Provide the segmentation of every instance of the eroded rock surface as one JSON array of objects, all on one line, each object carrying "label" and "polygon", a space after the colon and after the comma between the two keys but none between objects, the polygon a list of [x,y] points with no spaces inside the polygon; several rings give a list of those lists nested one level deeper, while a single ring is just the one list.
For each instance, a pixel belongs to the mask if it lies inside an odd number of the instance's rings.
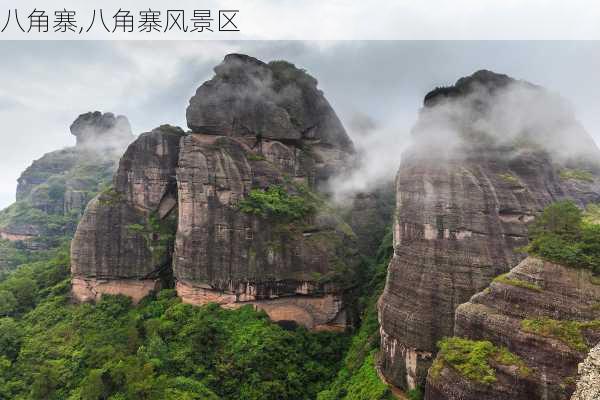
[{"label": "eroded rock surface", "polygon": [[87,204],[112,177],[117,167],[120,156],[133,138],[128,120],[122,116],[116,117],[111,113],[94,112],[80,115],[71,126],[72,133],[78,137],[77,145],[49,153],[34,162],[19,176],[16,197],[16,202],[8,208],[0,212],[0,238],[20,243],[32,250],[50,245],[54,239],[72,235]]},{"label": "eroded rock surface", "polygon": [[392,181],[383,184],[370,192],[362,193],[357,193],[354,197],[349,213],[349,223],[359,239],[358,245],[361,253],[370,256],[375,256],[383,238],[383,235],[389,227],[394,215],[395,203],[395,198],[394,182]]},{"label": "eroded rock surface", "polygon": [[[596,167],[589,160],[592,155],[600,160],[600,152],[560,99],[538,87],[484,70],[459,81],[454,87],[438,89],[428,94],[413,133],[414,143],[403,156],[396,184],[397,209],[394,230],[395,254],[389,267],[386,287],[378,305],[381,325],[381,369],[387,380],[400,387],[411,388],[418,384],[422,386],[438,340],[454,333],[455,309],[489,284],[493,278],[517,264],[523,256],[513,250],[527,243],[527,224],[550,202],[569,197],[581,205],[600,199],[600,186]],[[585,168],[592,177],[587,180],[565,179],[563,172],[567,168]],[[573,154],[587,154],[579,158],[578,165]]]},{"label": "eroded rock surface", "polygon": [[[446,363],[441,371],[429,372],[426,400],[462,400],[513,399],[517,400],[554,399],[569,399],[575,387],[578,363],[586,357],[588,350],[600,341],[600,286],[593,283],[591,272],[563,266],[528,256],[504,278],[494,281],[488,288],[472,297],[470,301],[459,306],[456,311],[455,335],[474,340],[488,340],[498,346],[505,347],[523,361],[529,370],[528,374],[520,374],[517,368],[509,366],[496,366],[497,381],[492,384],[482,384],[467,379]],[[550,334],[558,329],[539,331],[528,328],[527,321],[536,321],[537,326],[547,326],[567,321],[584,324],[596,321],[598,326],[591,327],[571,328],[567,336]]]},{"label": "eroded rock surface", "polygon": [[317,81],[305,72],[284,61],[275,61],[268,64],[243,54],[231,54],[226,56],[223,62],[215,68],[215,76],[199,87],[187,110],[188,126],[193,132],[236,137],[260,137],[283,141],[313,140],[318,143],[349,151],[353,146],[337,116],[317,86]]},{"label": "eroded rock surface", "polygon": [[576,390],[570,400],[595,400],[600,399],[600,344],[592,349],[585,360],[579,364],[578,370],[579,374],[579,380],[577,381]]},{"label": "eroded rock surface", "polygon": [[[140,281],[145,282],[141,287],[145,295],[157,286],[160,272],[170,267],[172,245],[169,235],[174,236],[175,223],[169,232],[168,225],[176,216],[177,191],[175,178],[180,139],[184,136],[182,130],[168,126],[163,126],[140,136],[127,150],[120,161],[119,168],[114,178],[114,187],[98,195],[88,206],[74,236],[71,252],[71,260],[74,294],[79,300],[95,299],[104,292],[113,293],[111,285],[101,285],[100,281],[120,281],[119,286],[124,294],[129,294],[125,288],[129,279],[133,287],[140,288]],[[141,298],[141,294],[133,297]]]},{"label": "eroded rock surface", "polygon": [[[350,227],[340,219],[318,191],[334,173],[348,165],[353,156],[352,143],[312,77],[288,63],[280,62],[267,64],[245,55],[229,55],[215,70],[215,77],[200,87],[187,110],[189,133],[168,126],[143,135],[131,145],[120,162],[113,189],[101,195],[90,204],[79,226],[72,245],[73,293],[81,300],[96,298],[104,292],[137,293],[141,287],[149,293],[167,272],[176,282],[175,286],[182,301],[194,304],[216,302],[228,308],[250,303],[265,311],[275,320],[291,320],[311,328],[346,325],[343,299],[344,287],[335,278],[352,272],[358,263],[356,238]],[[277,187],[288,195],[303,199],[313,205],[314,211],[292,219],[278,218],[241,210],[240,203],[254,191],[262,191]],[[116,286],[104,285],[104,280],[119,282]],[[129,280],[132,289],[123,288]]]}]

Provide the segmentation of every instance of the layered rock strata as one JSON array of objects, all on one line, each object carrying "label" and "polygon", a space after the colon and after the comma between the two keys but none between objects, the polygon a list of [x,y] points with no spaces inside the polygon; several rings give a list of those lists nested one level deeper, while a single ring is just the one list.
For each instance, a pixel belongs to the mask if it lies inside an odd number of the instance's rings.
[{"label": "layered rock strata", "polygon": [[[581,205],[600,199],[600,187],[597,167],[588,161],[594,155],[600,160],[600,152],[563,102],[539,87],[487,71],[481,71],[456,83],[453,87],[437,89],[426,96],[425,103],[413,132],[414,143],[403,155],[396,183],[397,210],[394,225],[394,256],[389,267],[385,290],[379,302],[379,315],[381,326],[381,369],[387,380],[403,388],[424,387],[427,371],[435,354],[437,341],[454,333],[455,309],[489,284],[494,277],[507,271],[523,258],[515,249],[527,243],[527,225],[543,207],[554,201],[570,197]],[[585,169],[586,179],[573,179],[565,172],[575,168]],[[585,154],[578,161],[573,154]],[[580,145],[560,145],[561,141]]]},{"label": "layered rock strata", "polygon": [[586,357],[588,350],[600,341],[600,286],[595,284],[590,271],[567,267],[528,256],[507,275],[497,278],[488,288],[472,297],[470,301],[459,306],[456,311],[455,335],[474,340],[487,340],[500,347],[505,347],[526,364],[526,372],[512,365],[495,365],[497,380],[492,384],[485,384],[468,379],[441,359],[443,365],[441,371],[430,372],[427,380],[426,399],[431,400],[489,400],[504,399],[508,400],[569,399],[574,391],[578,365]]},{"label": "layered rock strata", "polygon": [[[343,298],[344,287],[334,278],[352,272],[358,263],[354,232],[336,214],[319,191],[332,175],[349,164],[353,156],[352,142],[312,77],[288,63],[276,62],[267,64],[246,55],[231,54],[215,70],[215,77],[200,86],[187,111],[189,133],[163,127],[142,136],[130,146],[120,162],[113,189],[101,195],[90,204],[78,228],[72,247],[73,293],[79,300],[94,299],[104,293],[113,293],[115,289],[99,282],[116,282],[121,293],[147,294],[169,275],[174,279],[177,292],[184,302],[195,304],[215,302],[227,307],[251,304],[266,311],[274,320],[291,320],[311,328],[346,325]],[[250,195],[259,197],[273,189],[280,196],[310,205],[311,211],[287,218],[241,207]],[[123,289],[127,282],[131,282],[132,289]]]},{"label": "layered rock strata", "polygon": [[118,170],[114,178],[114,187],[101,193],[88,205],[75,234],[71,250],[71,260],[73,280],[73,293],[78,300],[96,299],[103,293],[123,293],[139,300],[158,286],[160,272],[170,267],[176,215],[177,191],[175,176],[179,150],[179,143],[184,131],[168,126],[163,126],[140,136],[127,150],[121,159]]}]

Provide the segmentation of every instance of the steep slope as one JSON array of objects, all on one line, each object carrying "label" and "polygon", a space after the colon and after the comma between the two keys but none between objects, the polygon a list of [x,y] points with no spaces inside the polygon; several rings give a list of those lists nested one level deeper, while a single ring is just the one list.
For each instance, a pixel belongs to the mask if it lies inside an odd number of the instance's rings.
[{"label": "steep slope", "polygon": [[414,143],[403,156],[396,184],[397,210],[394,231],[395,254],[390,264],[386,286],[379,303],[382,349],[380,357],[382,371],[387,380],[405,389],[424,385],[427,371],[435,354],[437,341],[454,333],[455,309],[489,284],[495,276],[507,271],[523,258],[513,250],[527,243],[527,225],[545,205],[562,198],[573,198],[581,205],[600,199],[600,182],[597,168],[591,161],[599,159],[600,153],[563,100],[539,87],[488,71],[480,71],[448,88],[439,88],[428,94],[413,133]]},{"label": "steep slope", "polygon": [[500,276],[485,290],[472,297],[470,301],[459,306],[456,311],[455,335],[472,340],[487,340],[499,347],[506,347],[515,357],[502,364],[495,359],[493,384],[481,379],[466,377],[441,355],[430,372],[427,385],[426,398],[431,400],[452,399],[568,399],[574,389],[578,363],[584,359],[591,346],[600,341],[600,285],[594,284],[591,272],[569,267],[531,257],[524,260],[507,275]]},{"label": "steep slope", "polygon": [[383,289],[386,270],[393,251],[392,244],[391,226],[388,226],[387,232],[377,249],[375,257],[369,263],[369,267],[364,270],[365,279],[361,281],[359,303],[363,305],[360,327],[353,335],[351,343],[336,378],[327,389],[318,394],[317,400],[389,400],[394,398],[389,386],[380,379],[376,365],[377,353],[379,346],[377,311],[376,303]]},{"label": "steep slope", "polygon": [[358,265],[354,232],[336,214],[319,192],[335,172],[349,165],[353,155],[352,143],[312,77],[287,62],[264,63],[246,55],[230,54],[215,69],[215,77],[202,85],[190,102],[187,112],[190,134],[173,127],[162,127],[142,136],[128,148],[116,174],[114,188],[98,196],[87,208],[72,245],[73,294],[80,300],[96,299],[104,293],[121,293],[139,299],[174,278],[178,295],[186,302],[194,304],[214,302],[231,308],[250,303],[265,311],[275,320],[291,320],[311,328],[346,325],[343,296],[349,278]]},{"label": "steep slope", "polygon": [[[77,229],[73,242],[71,254],[73,277],[73,292],[77,298],[84,300],[98,292],[127,294],[137,300],[158,286],[160,272],[165,268],[170,269],[172,246],[176,225],[172,211],[176,204],[175,170],[179,151],[179,142],[184,133],[181,129],[164,126],[139,136],[129,147],[121,159],[118,170],[114,178],[114,187],[105,190],[90,202]],[[82,279],[91,276],[95,279]]]},{"label": "steep slope", "polygon": [[15,247],[32,250],[52,247],[63,237],[70,237],[73,233],[88,201],[105,185],[109,182],[116,168],[118,160],[127,144],[134,139],[129,124],[125,117],[109,113],[91,112],[79,116],[71,126],[71,133],[78,138],[76,146],[52,152],[35,161],[22,174],[18,180],[16,202],[4,210],[0,211],[0,237],[7,242],[2,246],[7,249]]}]

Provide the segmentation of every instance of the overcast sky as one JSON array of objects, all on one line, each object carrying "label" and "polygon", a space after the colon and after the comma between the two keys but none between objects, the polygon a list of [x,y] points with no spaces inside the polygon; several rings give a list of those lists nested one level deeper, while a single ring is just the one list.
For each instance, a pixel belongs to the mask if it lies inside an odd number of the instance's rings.
[{"label": "overcast sky", "polygon": [[[136,135],[164,123],[185,126],[185,110],[189,99],[201,83],[212,76],[212,69],[228,52],[242,52],[264,60],[285,59],[305,69],[319,80],[319,84],[355,141],[387,143],[388,155],[399,154],[426,92],[436,86],[452,84],[459,78],[482,68],[489,69],[533,82],[559,93],[573,104],[578,117],[596,141],[600,138],[600,42],[427,42],[423,41],[331,42],[108,42],[0,42],[1,57],[0,63],[0,209],[13,202],[17,176],[34,160],[51,151],[75,144],[68,127],[78,114],[93,110],[108,111],[128,116]],[[376,137],[365,141],[354,128],[354,120],[370,116],[377,124]],[[387,160],[386,169],[393,175],[398,163]]]}]

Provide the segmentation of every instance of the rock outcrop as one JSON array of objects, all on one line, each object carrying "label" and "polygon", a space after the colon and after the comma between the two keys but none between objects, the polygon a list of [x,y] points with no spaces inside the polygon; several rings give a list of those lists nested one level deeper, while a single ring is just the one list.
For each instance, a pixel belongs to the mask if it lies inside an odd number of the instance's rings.
[{"label": "rock outcrop", "polygon": [[317,81],[307,73],[284,61],[276,61],[266,64],[254,58],[240,54],[231,54],[226,56],[224,62],[215,68],[216,76],[199,87],[187,110],[188,127],[194,132],[233,137],[260,137],[282,141],[314,141],[320,145],[329,146],[344,151],[352,151],[353,146],[337,116],[317,86]]},{"label": "rock outcrop", "polygon": [[497,400],[569,399],[575,387],[578,363],[585,358],[590,348],[600,341],[600,285],[595,284],[591,271],[567,267],[528,256],[508,274],[497,277],[488,288],[472,297],[470,301],[459,306],[456,311],[455,335],[473,340],[488,340],[497,346],[506,348],[524,362],[522,369],[512,365],[495,365],[497,380],[492,384],[477,382],[466,378],[442,358],[435,361],[442,364],[431,369],[427,380],[426,400]]},{"label": "rock outcrop", "polygon": [[[427,371],[436,352],[436,341],[454,334],[455,309],[476,293],[487,287],[494,277],[507,271],[523,258],[515,249],[527,243],[527,225],[543,207],[556,200],[569,198],[581,205],[600,199],[600,184],[597,167],[590,160],[599,158],[600,152],[561,99],[539,87],[487,71],[481,71],[469,77],[460,79],[454,87],[437,89],[426,96],[425,103],[413,132],[414,144],[403,154],[396,184],[397,211],[394,226],[394,256],[389,267],[387,282],[378,306],[381,326],[381,369],[387,380],[405,389],[424,385]],[[571,172],[585,169],[585,179]]]},{"label": "rock outcrop", "polygon": [[570,400],[595,400],[600,399],[600,344],[599,344],[589,352],[588,357],[583,362],[579,364],[578,370],[579,374],[579,380],[577,381],[576,390]]},{"label": "rock outcrop", "polygon": [[311,328],[344,326],[346,322],[343,299],[344,287],[338,278],[351,273],[358,263],[354,232],[329,207],[319,188],[326,187],[328,177],[350,164],[353,154],[352,142],[312,77],[287,62],[264,63],[246,55],[231,54],[215,70],[215,77],[200,86],[187,111],[189,134],[172,127],[162,127],[143,135],[130,146],[121,161],[111,190],[98,196],[88,207],[77,230],[72,246],[73,293],[80,300],[95,299],[103,293],[125,293],[137,300],[172,278],[183,302],[195,304],[215,302],[229,308],[252,303],[276,320],[291,320]]},{"label": "rock outcrop", "polygon": [[16,202],[8,208],[0,212],[0,237],[7,240],[21,242],[32,249],[46,246],[53,238],[72,235],[88,201],[96,195],[102,186],[109,182],[116,169],[119,158],[127,145],[133,138],[127,119],[122,116],[116,117],[111,113],[94,112],[80,115],[71,126],[72,133],[78,137],[76,146],[67,148],[49,153],[35,161],[19,176],[16,197]]},{"label": "rock outcrop", "polygon": [[126,294],[138,300],[157,287],[160,273],[170,266],[175,224],[176,190],[175,173],[179,151],[179,143],[184,131],[168,126],[163,126],[140,136],[126,151],[119,164],[119,168],[114,178],[114,187],[99,194],[88,206],[74,236],[71,255],[73,278],[73,290],[76,297],[82,300],[93,299],[99,294],[116,292]]},{"label": "rock outcrop", "polygon": [[120,151],[130,143],[133,139],[130,123],[126,117],[122,116],[116,116],[112,113],[103,113],[96,111],[86,113],[79,116],[70,127],[70,131],[77,139],[77,147],[85,147],[97,150],[111,151],[112,150]]}]

